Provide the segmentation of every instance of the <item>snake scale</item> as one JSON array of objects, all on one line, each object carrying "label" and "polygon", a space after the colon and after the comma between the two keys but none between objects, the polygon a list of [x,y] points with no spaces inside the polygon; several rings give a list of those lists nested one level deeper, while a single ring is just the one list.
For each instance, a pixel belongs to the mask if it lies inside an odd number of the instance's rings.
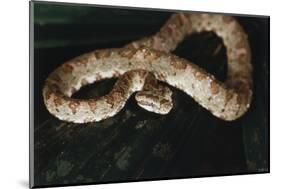
[{"label": "snake scale", "polygon": [[[167,87],[158,83],[159,80],[184,92],[191,97],[198,103],[217,117],[227,121],[232,121],[242,116],[248,109],[250,105],[252,97],[252,76],[251,53],[247,36],[240,24],[233,17],[219,14],[193,13],[174,13],[167,21],[156,34],[132,42],[121,48],[104,49],[98,50],[84,54],[66,62],[60,66],[47,77],[43,90],[43,96],[44,102],[49,112],[61,120],[77,123],[97,122],[116,115],[125,105],[130,96],[135,93],[135,98],[139,106],[149,111],[161,114],[167,114],[173,107],[171,90]],[[171,53],[184,38],[194,33],[200,32],[211,31],[221,38],[226,48],[226,52],[228,65],[227,72],[227,78],[225,82],[219,81],[212,75],[188,60],[176,56]],[[70,97],[83,86],[93,83],[97,81],[111,78],[118,78],[110,93],[95,99],[76,99]]]}]

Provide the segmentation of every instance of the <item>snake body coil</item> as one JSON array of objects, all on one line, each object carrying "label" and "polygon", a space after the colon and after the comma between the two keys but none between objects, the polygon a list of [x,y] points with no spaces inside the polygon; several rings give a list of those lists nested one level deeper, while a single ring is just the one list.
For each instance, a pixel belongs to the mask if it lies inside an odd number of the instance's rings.
[{"label": "snake body coil", "polygon": [[[98,121],[111,117],[117,114],[124,106],[129,97],[135,92],[137,92],[135,96],[138,104],[149,111],[162,114],[168,113],[172,108],[171,90],[157,83],[157,80],[164,82],[186,93],[202,106],[208,110],[214,115],[222,119],[230,121],[238,118],[244,114],[250,106],[252,95],[252,75],[251,54],[247,36],[242,28],[236,20],[229,16],[214,14],[182,13],[178,13],[171,16],[164,26],[155,35],[138,40],[131,43],[122,48],[97,50],[77,57],[63,64],[50,74],[45,83],[43,90],[43,96],[45,104],[50,113],[62,120],[78,123],[82,123]],[[204,31],[213,31],[219,37],[221,37],[226,48],[228,67],[227,78],[224,83],[217,80],[215,77],[186,59],[179,58],[171,53],[185,37],[195,32],[202,32]],[[118,79],[110,93],[97,99],[84,100],[71,98],[72,94],[77,91],[83,86],[104,79],[112,78],[114,77]]]}]

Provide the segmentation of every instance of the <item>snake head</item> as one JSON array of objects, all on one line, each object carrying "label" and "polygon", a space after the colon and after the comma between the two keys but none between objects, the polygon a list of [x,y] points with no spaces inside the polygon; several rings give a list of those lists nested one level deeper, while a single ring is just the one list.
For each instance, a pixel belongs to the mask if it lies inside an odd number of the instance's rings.
[{"label": "snake head", "polygon": [[139,106],[147,110],[148,111],[154,112],[160,114],[168,114],[172,108],[173,107],[172,96],[172,91],[167,87],[165,87],[160,85],[156,88],[152,88],[140,91],[136,93],[135,98]]}]

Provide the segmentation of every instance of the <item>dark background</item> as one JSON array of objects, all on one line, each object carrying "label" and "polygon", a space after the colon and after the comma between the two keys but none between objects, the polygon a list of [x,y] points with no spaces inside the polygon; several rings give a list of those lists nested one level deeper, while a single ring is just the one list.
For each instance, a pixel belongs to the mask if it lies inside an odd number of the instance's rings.
[{"label": "dark background", "polygon": [[[34,121],[34,145],[34,186],[64,185],[76,184],[114,182],[207,176],[211,176],[269,172],[269,25],[269,17],[258,17],[236,16],[248,35],[252,51],[252,61],[254,69],[254,95],[250,109],[244,116],[234,122],[226,122],[215,117],[200,106],[184,93],[173,88],[173,95],[174,107],[168,115],[159,115],[148,112],[138,107],[132,96],[122,111],[114,117],[97,123],[77,124],[63,122],[50,115],[43,104],[42,89],[48,74],[61,64],[70,59],[83,53],[103,48],[121,47],[129,42],[156,33],[173,12],[165,11],[97,7],[63,4],[48,4],[37,2],[33,4],[34,12],[34,64],[34,76]],[[173,53],[181,57],[187,58],[207,70],[221,80],[225,79],[227,66],[226,61],[225,49],[220,38],[210,31],[200,34],[195,34],[187,38]],[[73,96],[77,98],[93,98],[108,93],[115,81],[114,79],[100,82],[84,88]]]}]

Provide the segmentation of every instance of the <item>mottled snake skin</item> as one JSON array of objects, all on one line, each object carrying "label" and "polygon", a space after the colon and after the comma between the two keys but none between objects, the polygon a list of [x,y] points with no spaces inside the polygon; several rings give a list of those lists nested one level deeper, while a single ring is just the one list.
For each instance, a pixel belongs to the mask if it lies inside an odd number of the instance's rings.
[{"label": "mottled snake skin", "polygon": [[[161,81],[184,92],[209,111],[215,116],[228,121],[235,120],[244,114],[248,109],[250,105],[252,96],[252,75],[251,54],[247,36],[238,22],[232,17],[220,14],[186,13],[178,13],[172,15],[162,28],[155,35],[135,41],[121,48],[97,50],[77,57],[63,64],[50,74],[45,83],[43,90],[43,96],[45,104],[50,113],[61,120],[78,123],[96,122],[116,115],[124,106],[129,97],[136,92],[135,98],[140,106],[145,109],[156,113],[165,114],[169,113],[173,106],[171,97],[172,93],[170,89],[157,83],[157,80]],[[226,50],[228,66],[227,78],[225,82],[218,81],[215,77],[188,60],[177,57],[171,53],[184,38],[195,32],[203,32],[206,31],[212,31],[223,40]],[[94,99],[83,100],[71,98],[72,94],[77,91],[83,86],[108,78],[118,78],[111,92],[104,96]]]}]

